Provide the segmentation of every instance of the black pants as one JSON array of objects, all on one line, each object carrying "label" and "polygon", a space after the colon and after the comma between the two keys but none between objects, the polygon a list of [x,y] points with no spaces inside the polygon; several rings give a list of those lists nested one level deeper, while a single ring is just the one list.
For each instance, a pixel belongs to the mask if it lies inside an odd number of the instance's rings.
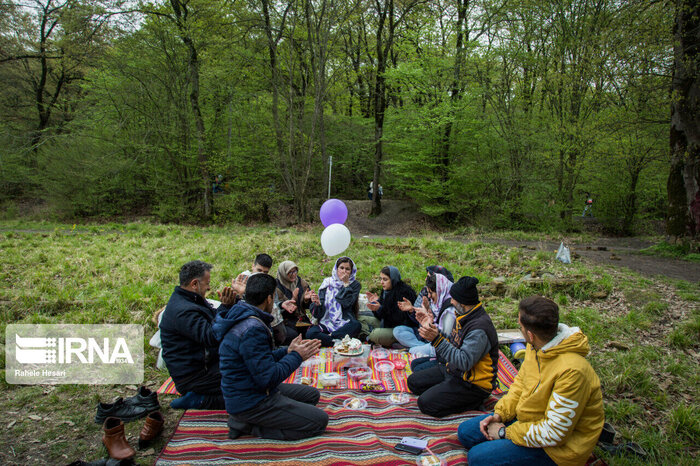
[{"label": "black pants", "polygon": [[225,409],[225,404],[221,388],[221,375],[218,364],[207,369],[209,370],[202,369],[196,373],[183,377],[172,377],[177,390],[182,396],[191,391],[205,397],[203,402],[199,409],[220,410]]},{"label": "black pants", "polygon": [[333,339],[342,339],[346,334],[353,338],[357,337],[361,330],[361,325],[359,321],[353,319],[332,333],[326,333],[320,325],[310,326],[306,333],[306,339],[319,339],[324,347],[328,347],[333,346]]},{"label": "black pants", "polygon": [[320,392],[315,388],[299,384],[283,384],[278,385],[279,391],[264,400],[253,408],[243,412],[229,415],[228,425],[232,429],[240,431],[249,431],[255,436],[263,438],[278,440],[297,440],[319,435],[324,432],[328,423],[328,415],[322,410],[313,406],[319,402]]},{"label": "black pants", "polygon": [[464,381],[447,373],[444,363],[413,373],[407,380],[409,389],[415,394],[419,395],[417,402],[422,413],[437,417],[441,417],[466,411],[478,409],[489,394],[486,390]]}]

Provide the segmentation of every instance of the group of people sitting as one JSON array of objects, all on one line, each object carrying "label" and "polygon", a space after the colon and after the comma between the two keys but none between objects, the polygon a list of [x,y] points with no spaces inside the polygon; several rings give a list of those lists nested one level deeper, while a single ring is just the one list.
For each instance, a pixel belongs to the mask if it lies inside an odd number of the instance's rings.
[{"label": "group of people sitting", "polygon": [[[357,266],[348,256],[336,260],[331,276],[324,279],[316,293],[299,275],[298,266],[290,260],[279,264],[276,279],[269,274],[273,260],[266,253],[257,256],[250,271],[244,272],[218,293],[220,304],[215,309],[205,295],[210,290],[211,265],[201,261],[187,262],[180,270],[180,285],[176,287],[163,313],[160,325],[163,358],[181,396],[170,405],[182,409],[227,409],[230,439],[246,434],[277,440],[295,440],[323,434],[328,422],[328,415],[316,406],[321,394],[311,386],[282,383],[307,359],[347,335],[385,346],[402,346],[415,355],[408,380],[409,389],[418,396],[418,407],[424,413],[438,418],[480,408],[497,384],[498,334],[479,297],[476,278],[465,276],[456,281],[448,270],[440,266],[428,266],[425,285],[418,294],[403,281],[397,267],[389,266],[380,269],[381,294],[366,292],[367,306],[372,315],[358,314],[361,285],[356,279]],[[493,413],[470,419],[459,425],[458,438],[469,451],[469,464],[516,464],[535,461],[540,464],[583,464],[592,452],[602,428],[604,419],[599,379],[585,358],[589,350],[587,338],[579,329],[560,324],[558,306],[548,298],[533,296],[518,303],[518,322],[527,345],[526,358],[510,390],[496,405]]]}]

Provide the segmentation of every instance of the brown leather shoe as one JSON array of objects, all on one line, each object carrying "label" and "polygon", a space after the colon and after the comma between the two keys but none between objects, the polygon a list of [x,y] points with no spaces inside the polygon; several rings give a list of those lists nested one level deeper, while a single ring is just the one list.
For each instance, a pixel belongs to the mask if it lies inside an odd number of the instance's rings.
[{"label": "brown leather shoe", "polygon": [[127,442],[124,432],[124,424],[119,418],[113,417],[107,417],[103,426],[103,442],[107,450],[110,457],[119,460],[127,459],[132,457],[137,453]]},{"label": "brown leather shoe", "polygon": [[146,418],[145,423],[139,435],[138,446],[139,449],[145,448],[154,439],[162,432],[164,424],[164,417],[159,411],[155,411],[148,414]]}]

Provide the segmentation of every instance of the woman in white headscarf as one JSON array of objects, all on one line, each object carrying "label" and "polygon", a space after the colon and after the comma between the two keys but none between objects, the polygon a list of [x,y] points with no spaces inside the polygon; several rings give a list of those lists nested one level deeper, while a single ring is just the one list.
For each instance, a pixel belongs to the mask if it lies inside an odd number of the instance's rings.
[{"label": "woman in white headscarf", "polygon": [[357,320],[358,300],[362,284],[355,280],[357,269],[353,261],[347,257],[342,257],[337,260],[332,272],[332,276],[325,279],[319,288],[319,302],[311,304],[311,311],[319,323],[309,328],[305,338],[321,340],[323,346],[329,347],[333,345],[333,339],[342,339],[346,334],[354,338],[360,333],[361,325]]}]

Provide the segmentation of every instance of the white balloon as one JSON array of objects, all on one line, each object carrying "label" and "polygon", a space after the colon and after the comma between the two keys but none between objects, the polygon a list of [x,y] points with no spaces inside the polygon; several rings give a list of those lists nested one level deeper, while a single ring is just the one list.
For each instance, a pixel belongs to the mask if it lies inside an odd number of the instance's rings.
[{"label": "white balloon", "polygon": [[351,233],[345,225],[336,223],[337,224],[332,224],[325,228],[321,236],[321,244],[324,251],[328,256],[334,256],[340,254],[348,248],[351,240]]}]

